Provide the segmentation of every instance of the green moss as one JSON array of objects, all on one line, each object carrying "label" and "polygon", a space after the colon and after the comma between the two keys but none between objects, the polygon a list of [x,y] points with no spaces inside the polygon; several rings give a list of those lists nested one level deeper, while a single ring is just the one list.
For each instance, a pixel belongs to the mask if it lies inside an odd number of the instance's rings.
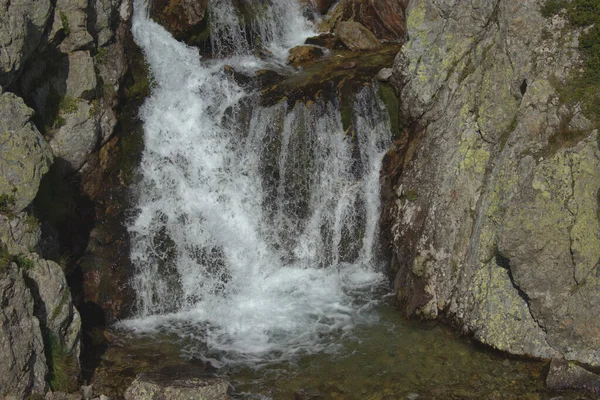
[{"label": "green moss", "polygon": [[0,213],[5,214],[11,214],[11,210],[13,206],[14,208],[15,202],[15,198],[14,194],[7,194],[5,193],[0,195]]},{"label": "green moss", "polygon": [[153,87],[154,87],[155,83],[154,79],[149,69],[148,64],[144,61],[133,64],[132,70],[134,83],[128,88],[129,92],[129,96],[135,99],[142,99],[149,96]]},{"label": "green moss", "polygon": [[405,192],[404,197],[407,201],[413,202],[417,200],[419,197],[418,193],[416,191],[412,190],[409,190]]},{"label": "green moss", "polygon": [[77,111],[79,106],[78,104],[78,100],[73,98],[74,97],[66,96],[60,101],[59,106],[59,112],[69,113],[67,114],[73,113]]},{"label": "green moss", "polygon": [[559,88],[562,101],[568,104],[581,103],[586,116],[596,123],[600,122],[600,0],[547,0],[541,11],[544,16],[548,17],[563,12],[564,16],[569,22],[571,29],[587,28],[582,31],[579,41],[579,49],[583,58],[582,69],[575,73],[566,84]]},{"label": "green moss", "polygon": [[60,313],[66,303],[70,300],[71,296],[71,293],[69,288],[67,287],[63,294],[63,295],[59,304],[54,310],[52,314],[51,319],[52,321],[56,319]]},{"label": "green moss", "polygon": [[74,358],[56,336],[50,333],[48,339],[48,348],[46,349],[48,366],[50,371],[49,374],[49,383],[52,390],[60,392],[71,393],[77,389],[77,384],[76,363]]},{"label": "green moss", "polygon": [[60,17],[62,25],[62,29],[65,35],[67,36],[70,34],[70,30],[69,21],[67,15],[63,12],[61,10],[60,15]]},{"label": "green moss", "polygon": [[33,215],[27,215],[24,220],[29,232],[35,232],[40,226],[40,221]]},{"label": "green moss", "polygon": [[33,262],[30,258],[23,254],[21,254],[16,256],[12,259],[20,268],[25,269],[31,269],[35,266]]},{"label": "green moss", "polygon": [[1,243],[0,244],[0,272],[5,271],[12,261],[12,258],[5,244]]},{"label": "green moss", "polygon": [[95,58],[95,59],[98,64],[105,64],[108,59],[108,49],[105,47],[100,47],[97,52]]}]

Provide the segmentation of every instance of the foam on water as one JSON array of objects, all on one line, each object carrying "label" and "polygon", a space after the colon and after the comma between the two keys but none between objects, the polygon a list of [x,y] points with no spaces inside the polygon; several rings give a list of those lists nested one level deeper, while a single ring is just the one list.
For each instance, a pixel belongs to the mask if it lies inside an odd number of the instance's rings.
[{"label": "foam on water", "polygon": [[[337,103],[299,104],[290,110],[284,103],[269,108],[257,107],[257,95],[246,92],[224,74],[223,67],[234,60],[249,69],[265,67],[263,62],[248,52],[252,43],[235,36],[247,34],[228,11],[231,1],[210,1],[211,22],[222,36],[213,39],[218,54],[231,56],[220,61],[202,62],[196,50],[174,40],[168,32],[148,18],[146,4],[136,1],[132,30],[136,41],[143,50],[157,85],[141,110],[145,135],[145,147],[140,168],[142,179],[135,189],[137,216],[129,225],[131,237],[131,258],[136,268],[133,284],[137,295],[137,317],[120,324],[137,332],[172,331],[185,338],[190,354],[218,355],[223,360],[257,362],[286,359],[300,353],[333,350],[327,336],[343,334],[358,323],[374,321],[375,316],[368,312],[369,292],[384,280],[373,258],[379,212],[379,173],[382,155],[390,141],[390,127],[386,111],[373,88],[366,88],[357,96],[354,112],[355,139],[344,132]],[[252,0],[247,3],[264,8],[252,29],[260,34],[262,46],[281,53],[307,34],[309,23],[302,18],[298,5],[291,0],[268,3]]]}]

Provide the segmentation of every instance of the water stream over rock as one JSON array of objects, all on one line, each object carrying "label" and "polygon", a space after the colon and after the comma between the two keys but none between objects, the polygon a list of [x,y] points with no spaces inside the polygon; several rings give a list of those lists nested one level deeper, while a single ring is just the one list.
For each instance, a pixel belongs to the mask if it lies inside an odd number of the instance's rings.
[{"label": "water stream over rock", "polygon": [[145,4],[137,1],[133,24],[134,37],[143,50],[155,80],[154,91],[141,110],[145,128],[145,148],[141,165],[142,180],[136,188],[137,215],[129,227],[132,239],[132,259],[137,269],[134,284],[137,295],[137,318],[121,323],[126,327],[145,332],[156,330],[173,332],[192,341],[186,350],[193,354],[218,358],[223,362],[260,362],[287,359],[299,354],[333,350],[328,336],[350,331],[355,324],[378,319],[368,308],[384,279],[374,256],[379,212],[379,173],[382,157],[391,140],[388,114],[374,87],[364,87],[355,98],[352,133],[344,131],[339,105],[335,101],[289,106],[283,102],[270,107],[258,107],[259,95],[238,86],[224,71],[225,64],[249,74],[272,63],[283,65],[286,49],[312,34],[310,23],[303,18],[296,1],[249,2],[258,17],[252,25],[252,38],[272,54],[266,62],[251,54],[252,42],[229,1],[214,1],[210,5],[214,52],[222,58],[205,63],[196,50],[176,41],[164,29],[148,18]]}]

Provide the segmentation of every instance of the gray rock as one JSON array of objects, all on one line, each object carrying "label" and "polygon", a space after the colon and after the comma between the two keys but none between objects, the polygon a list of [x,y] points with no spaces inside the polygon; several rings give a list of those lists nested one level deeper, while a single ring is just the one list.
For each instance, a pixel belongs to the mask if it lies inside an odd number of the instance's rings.
[{"label": "gray rock", "polygon": [[50,148],[31,120],[34,112],[24,104],[22,99],[11,93],[0,94],[0,196],[4,196],[3,200],[4,208],[15,212],[19,212],[29,205],[37,193],[40,181],[51,165],[53,158]]},{"label": "gray rock", "polygon": [[382,82],[389,82],[392,77],[393,73],[393,69],[391,68],[382,68],[377,75],[377,79]]},{"label": "gray rock", "polygon": [[6,246],[10,254],[15,255],[32,252],[36,250],[41,237],[41,233],[40,222],[33,216],[29,216],[23,212],[10,217],[0,214],[0,241]]},{"label": "gray rock", "polygon": [[188,366],[178,366],[174,367],[167,367],[155,372],[140,374],[126,391],[124,395],[125,400],[150,400],[160,398],[166,398],[174,400],[190,400],[194,399],[211,400],[225,400],[229,399],[227,393],[229,385],[226,381],[216,378],[206,378],[202,372],[196,371]]},{"label": "gray rock", "polygon": [[54,14],[54,18],[49,36],[51,42],[58,42],[60,37],[65,36],[57,48],[64,53],[69,53],[78,50],[88,50],[93,47],[94,41],[87,28],[88,22],[88,13],[87,15],[88,4],[88,0],[57,0]]},{"label": "gray rock", "polygon": [[117,9],[119,4],[119,0],[90,0],[93,12],[93,20],[90,25],[91,25],[90,30],[97,39],[97,46],[102,48],[114,39],[113,27],[117,17]]},{"label": "gray rock", "polygon": [[91,112],[92,106],[83,100],[77,101],[77,109],[74,113],[63,114],[65,124],[54,133],[50,143],[56,157],[65,160],[73,171],[79,170],[84,164],[87,158],[93,151],[97,149],[99,138],[98,126],[95,116]]},{"label": "gray rock", "polygon": [[90,99],[96,96],[97,82],[93,59],[88,51],[77,51],[69,54],[68,58],[67,75],[65,81],[65,90],[64,95],[77,99]]},{"label": "gray rock", "polygon": [[347,47],[351,50],[373,50],[381,48],[381,44],[374,34],[363,25],[357,22],[351,21],[345,21],[338,23],[335,29],[335,33],[346,47]]},{"label": "gray rock", "polygon": [[[26,256],[33,262],[33,267],[26,269],[24,273],[30,281],[36,306],[34,312],[40,322],[54,337],[58,339],[65,348],[78,363],[80,352],[81,318],[73,304],[69,288],[64,273],[59,265],[52,261],[42,259],[36,254],[31,253]],[[75,372],[79,372],[78,367]]]},{"label": "gray rock", "polygon": [[[448,317],[482,342],[503,351],[549,358],[558,356],[600,366],[600,320],[588,316],[600,314],[600,231],[597,213],[600,176],[598,134],[575,106],[561,105],[552,81],[565,78],[577,63],[577,32],[560,36],[560,17],[548,21],[539,14],[541,1],[521,2],[516,0],[467,2],[416,0],[409,4],[407,27],[410,39],[396,59],[391,80],[399,92],[404,117],[414,124],[408,153],[392,157],[403,163],[394,169],[402,174],[387,176],[389,199],[385,201],[383,214],[392,216],[384,222],[393,248],[392,270],[404,312],[428,318]],[[580,127],[574,142],[564,141],[564,130]],[[551,38],[542,36],[540,26],[553,33]]]},{"label": "gray rock", "polygon": [[40,41],[51,13],[52,6],[50,0],[0,0],[0,36],[0,85],[7,86],[12,83],[25,63],[34,52]]},{"label": "gray rock", "polygon": [[47,369],[42,336],[38,319],[33,314],[33,300],[30,292],[25,283],[20,269],[13,265],[0,265],[0,300],[2,307],[0,314],[0,352],[3,356],[0,366],[0,396],[13,396],[17,398],[25,398],[31,394],[44,394],[47,387],[46,380]]},{"label": "gray rock", "polygon": [[600,376],[588,371],[581,367],[565,360],[552,359],[546,381],[547,388],[554,391],[561,390],[584,390],[595,394],[600,395]]}]

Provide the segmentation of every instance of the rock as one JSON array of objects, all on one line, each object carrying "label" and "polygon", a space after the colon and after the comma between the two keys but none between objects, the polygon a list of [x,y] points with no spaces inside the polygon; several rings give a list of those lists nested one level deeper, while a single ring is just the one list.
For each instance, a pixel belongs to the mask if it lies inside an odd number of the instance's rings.
[{"label": "rock", "polygon": [[550,368],[546,380],[547,389],[554,391],[567,390],[584,390],[600,396],[600,376],[588,371],[581,367],[565,360],[553,359],[550,364]]},{"label": "rock", "polygon": [[300,0],[301,4],[305,5],[310,7],[317,12],[323,15],[325,15],[330,8],[335,2],[337,0]]},{"label": "rock", "polygon": [[89,384],[91,385],[85,385],[81,386],[81,390],[82,396],[84,400],[90,400],[93,396],[93,385]]},{"label": "rock", "polygon": [[366,0],[341,0],[336,6],[331,8],[326,19],[321,26],[321,30],[327,31],[331,30],[336,31],[340,22],[351,21],[359,23],[366,27],[366,29],[374,34],[378,39],[386,41],[403,42],[406,36],[405,21],[405,11],[407,4],[407,0],[380,0],[376,1]]},{"label": "rock", "polygon": [[162,25],[177,38],[182,38],[191,34],[201,28],[202,24],[204,20],[207,8],[208,0],[157,0],[152,2],[151,7],[151,17]]},{"label": "rock", "polygon": [[79,100],[74,103],[75,111],[63,114],[64,121],[64,125],[54,132],[50,144],[56,157],[65,160],[72,172],[77,171],[83,166],[87,158],[97,147],[99,143],[99,133],[98,126],[94,118],[89,114],[93,107],[84,100]]},{"label": "rock", "polygon": [[6,246],[9,253],[15,255],[31,252],[36,249],[41,238],[41,233],[40,222],[33,216],[29,216],[24,212],[9,217],[0,214],[0,242]]},{"label": "rock", "polygon": [[[565,79],[577,64],[577,34],[555,35],[557,19],[547,20],[540,15],[538,3],[482,1],[475,4],[449,1],[417,0],[409,2],[407,26],[410,39],[396,59],[391,80],[399,95],[402,116],[408,128],[404,141],[386,156],[383,196],[382,229],[392,247],[390,269],[403,311],[408,315],[449,319],[483,343],[509,353],[548,358],[560,357],[600,366],[600,320],[588,316],[600,314],[600,234],[597,211],[600,186],[600,153],[597,128],[584,122],[580,106],[562,103],[552,81]],[[541,27],[547,29],[553,39],[544,38]],[[482,21],[476,24],[464,24],[465,20]]]},{"label": "rock", "polygon": [[[117,13],[117,6],[119,5],[119,1],[115,0],[89,0],[89,3],[94,14],[95,18],[92,18],[93,26],[88,28],[97,39],[97,47],[99,48],[107,46],[115,37],[115,33],[113,27],[117,25],[118,14]],[[126,1],[122,3],[127,3]]]},{"label": "rock", "polygon": [[45,400],[81,400],[83,399],[81,395],[77,394],[70,394],[59,392],[48,392],[45,397]]},{"label": "rock", "polygon": [[[65,82],[65,88],[64,95],[76,99],[92,99],[96,95],[97,81],[93,59],[88,51],[77,51],[69,54],[68,59],[68,65],[66,69],[67,74],[66,79],[60,76],[56,78]],[[62,93],[59,88],[59,82],[55,83],[56,90]]]},{"label": "rock", "polygon": [[5,87],[11,84],[27,61],[34,52],[41,40],[51,13],[52,7],[50,0],[0,0],[0,7],[2,11],[0,18],[0,59],[0,85]]},{"label": "rock", "polygon": [[291,49],[287,62],[292,65],[297,66],[302,64],[319,58],[324,56],[324,53],[322,49],[318,47],[310,45],[303,45],[301,46],[297,46]]},{"label": "rock", "polygon": [[336,36],[331,33],[322,33],[317,36],[308,38],[306,39],[305,44],[310,45],[323,47],[331,50],[335,48],[340,48],[341,44],[339,40]]},{"label": "rock", "polygon": [[176,400],[198,399],[213,400],[225,400],[229,399],[227,393],[229,385],[226,381],[216,378],[206,378],[205,374],[194,370],[188,366],[180,367],[167,367],[155,372],[140,374],[126,391],[124,395],[125,400],[150,400],[158,398],[166,398]]},{"label": "rock", "polygon": [[305,388],[307,389],[302,389],[294,393],[294,400],[324,400],[326,397],[316,389],[312,388]]},{"label": "rock", "polygon": [[94,40],[88,31],[88,0],[57,0],[54,13],[54,18],[49,36],[49,40],[54,43],[59,43],[58,47],[61,52],[68,53],[79,50],[88,50],[92,48],[94,44]]},{"label": "rock", "polygon": [[13,396],[17,398],[26,398],[32,394],[44,395],[47,385],[45,378],[48,372],[42,336],[38,319],[33,314],[33,299],[29,290],[25,284],[21,270],[14,264],[8,266],[3,260],[0,266],[0,301],[2,305],[2,312],[0,312],[0,354],[4,355],[0,366],[0,396]]},{"label": "rock", "polygon": [[393,73],[393,69],[391,68],[382,68],[377,75],[377,79],[382,82],[389,82],[392,77]]},{"label": "rock", "polygon": [[344,21],[337,24],[335,31],[336,36],[340,39],[343,44],[351,50],[375,50],[381,48],[381,44],[374,34],[361,24],[357,22],[348,21]]},{"label": "rock", "polygon": [[81,321],[79,313],[73,304],[70,291],[64,274],[60,266],[53,261],[45,260],[33,253],[27,255],[34,265],[30,268],[25,269],[24,274],[30,281],[30,286],[35,302],[34,312],[43,327],[60,342],[76,362],[77,368],[73,371],[76,379],[79,373],[79,359],[80,351]]},{"label": "rock", "polygon": [[50,148],[35,126],[32,121],[33,111],[25,105],[22,99],[11,93],[5,93],[0,96],[0,209],[0,213],[13,212],[19,212],[29,205],[37,193],[40,181],[52,164],[53,158]]}]

